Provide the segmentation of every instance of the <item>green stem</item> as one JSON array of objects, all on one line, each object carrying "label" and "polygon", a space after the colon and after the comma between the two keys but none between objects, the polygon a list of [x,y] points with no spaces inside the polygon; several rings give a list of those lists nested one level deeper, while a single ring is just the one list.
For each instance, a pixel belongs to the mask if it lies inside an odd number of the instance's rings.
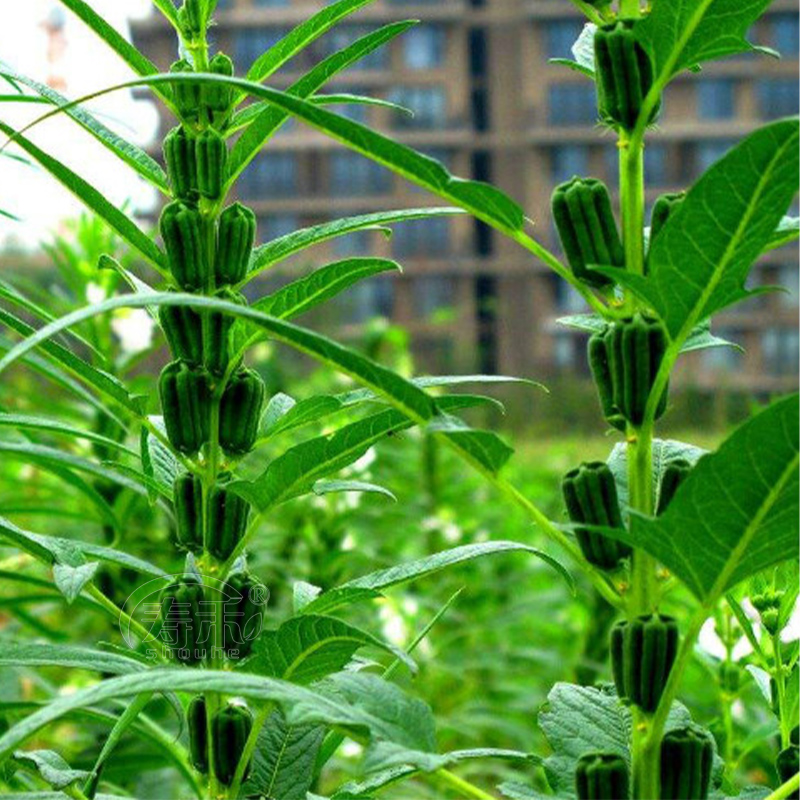
[{"label": "green stem", "polygon": [[771,642],[773,651],[774,669],[773,675],[775,682],[778,701],[779,718],[781,738],[781,750],[790,746],[790,740],[791,726],[788,717],[786,705],[786,678],[783,667],[780,631],[771,635]]},{"label": "green stem", "polygon": [[640,0],[620,0],[620,16],[624,18],[631,19],[637,18],[641,16]]},{"label": "green stem", "polygon": [[[629,436],[628,451],[628,462],[630,507],[648,516],[653,514],[654,497],[653,499],[652,435],[645,430],[636,431],[632,430]],[[651,613],[657,604],[658,592],[656,571],[657,563],[649,554],[641,550],[635,550],[633,557],[631,588],[628,606],[629,617]]]},{"label": "green stem", "polygon": [[620,185],[623,240],[627,270],[635,274],[643,275],[645,271],[645,249],[644,242],[645,208],[644,155],[644,147],[642,142],[635,142],[622,133],[618,144],[620,156]]},{"label": "green stem", "polygon": [[495,800],[495,798],[482,790],[446,769],[441,769],[435,773],[443,782],[462,793],[467,797],[475,798],[475,800]]},{"label": "green stem", "polygon": [[788,798],[800,788],[800,772],[791,778],[781,786],[765,798],[765,800],[785,800]]},{"label": "green stem", "polygon": [[228,797],[232,800],[238,798],[246,769],[251,760],[257,744],[259,735],[263,727],[273,710],[274,704],[268,703],[256,714],[250,734],[244,747],[231,784],[228,790]]},{"label": "green stem", "polygon": [[124,623],[144,642],[153,641],[157,641],[150,631],[149,631],[136,620],[129,615],[101,592],[94,584],[86,586],[85,590],[98,604],[120,623]]}]

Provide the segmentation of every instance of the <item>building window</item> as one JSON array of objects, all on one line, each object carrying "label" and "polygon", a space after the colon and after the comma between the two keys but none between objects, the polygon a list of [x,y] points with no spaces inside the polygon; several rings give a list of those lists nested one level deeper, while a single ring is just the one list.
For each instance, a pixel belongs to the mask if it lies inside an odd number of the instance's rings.
[{"label": "building window", "polygon": [[298,187],[297,174],[297,159],[294,154],[284,153],[259,153],[244,171],[238,183],[239,192],[243,198],[251,199],[256,198],[273,198],[277,199],[296,196]]},{"label": "building window", "polygon": [[[347,47],[357,40],[373,31],[372,27],[361,25],[341,25],[331,30],[322,40],[324,52],[323,56],[332,55]],[[383,46],[361,58],[348,68],[352,70],[377,70],[387,68],[389,51],[387,47]]]},{"label": "building window", "polygon": [[785,264],[779,266],[777,270],[778,275],[777,280],[777,285],[781,286],[784,290],[778,294],[779,301],[782,306],[789,309],[797,309],[798,296],[800,296],[800,273],[797,264]]},{"label": "building window", "polygon": [[[704,367],[713,372],[731,372],[741,367],[741,353],[733,347],[716,347],[703,350],[701,356]],[[741,339],[739,330],[728,328],[721,328],[713,331],[716,335],[729,341],[734,342]]]},{"label": "building window", "polygon": [[296,215],[288,214],[272,214],[258,218],[258,235],[259,241],[266,242],[291,234],[299,228],[300,224]]},{"label": "building window", "polygon": [[450,251],[450,221],[446,218],[430,218],[407,222],[395,226],[392,241],[392,253],[397,258],[432,257],[439,257],[447,255]]},{"label": "building window", "polygon": [[709,120],[728,119],[735,116],[735,93],[736,85],[733,80],[721,78],[719,79],[701,79],[697,84],[697,110],[699,118]]},{"label": "building window", "polygon": [[253,0],[254,5],[258,6],[273,7],[284,7],[289,4],[290,0]]},{"label": "building window", "polygon": [[355,231],[343,236],[336,237],[332,242],[332,249],[335,256],[341,259],[362,256],[366,256],[370,254],[372,250],[371,243],[371,232],[367,230]]},{"label": "building window", "polygon": [[697,144],[696,149],[696,173],[698,176],[706,171],[714,164],[726,155],[734,145],[736,143],[728,140],[717,140],[715,141],[708,141]]},{"label": "building window", "polygon": [[547,23],[545,29],[547,58],[573,58],[572,48],[580,35],[583,26],[577,19],[564,19]]},{"label": "building window", "polygon": [[772,40],[774,48],[780,52],[782,56],[796,55],[800,50],[800,24],[797,13],[781,13],[776,15],[772,18],[773,34]]},{"label": "building window", "polygon": [[569,180],[575,176],[585,176],[589,171],[589,148],[582,145],[562,145],[551,148],[551,175],[553,184],[559,184]]},{"label": "building window", "polygon": [[391,175],[385,168],[357,153],[345,152],[337,152],[331,155],[330,191],[333,196],[342,197],[357,195],[378,195],[388,193],[391,188]]},{"label": "building window", "polygon": [[572,286],[558,276],[552,275],[556,309],[558,313],[569,314],[576,314],[586,312],[588,308],[586,301],[580,293]]},{"label": "building window", "polygon": [[779,376],[786,375],[796,375],[798,371],[798,363],[800,359],[800,334],[797,329],[779,328],[764,331],[762,335],[762,351],[765,367],[770,374]]},{"label": "building window", "polygon": [[769,120],[797,114],[800,103],[800,93],[798,89],[798,83],[796,79],[768,79],[760,81],[757,85],[758,104],[761,117]]},{"label": "building window", "polygon": [[444,60],[445,46],[445,32],[440,26],[426,25],[410,29],[403,37],[403,48],[405,65],[411,70],[425,70],[440,67]]},{"label": "building window", "polygon": [[414,307],[417,317],[421,319],[426,319],[445,309],[451,309],[456,300],[456,288],[454,280],[450,276],[436,275],[417,278],[413,281],[413,289]]},{"label": "building window", "polygon": [[260,56],[284,37],[287,32],[285,28],[271,26],[269,27],[259,27],[245,28],[236,33],[235,46],[235,60],[240,64],[245,65],[249,68]]},{"label": "building window", "polygon": [[414,117],[398,114],[393,117],[393,128],[398,129],[435,129],[445,126],[447,119],[447,97],[444,89],[440,87],[417,87],[408,86],[395,88],[392,92],[389,99],[393,102],[414,111]]},{"label": "building window", "polygon": [[646,182],[652,186],[664,186],[669,184],[667,149],[665,145],[661,144],[651,144],[645,148],[644,158],[644,162]]},{"label": "building window", "polygon": [[549,89],[548,119],[551,124],[573,126],[594,125],[598,118],[594,85],[590,83],[568,83],[552,85]]},{"label": "building window", "polygon": [[351,324],[360,324],[376,317],[391,317],[393,313],[395,292],[393,279],[388,276],[379,276],[356,285],[338,299],[337,303],[344,321]]}]

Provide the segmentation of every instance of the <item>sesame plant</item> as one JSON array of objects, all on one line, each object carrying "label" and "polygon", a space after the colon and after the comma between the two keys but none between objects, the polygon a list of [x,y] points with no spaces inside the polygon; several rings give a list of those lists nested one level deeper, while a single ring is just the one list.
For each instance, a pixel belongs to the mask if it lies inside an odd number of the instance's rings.
[{"label": "sesame plant", "polygon": [[[207,43],[215,0],[153,1],[175,31],[179,58],[164,75],[82,0],[60,0],[128,63],[138,78],[75,101],[3,65],[2,76],[24,98],[37,96],[54,107],[23,130],[0,123],[8,141],[72,191],[137,253],[145,268],[104,258],[130,291],[47,321],[6,350],[0,372],[35,353],[87,388],[124,430],[140,449],[113,462],[70,459],[68,473],[92,471],[142,496],[174,523],[175,545],[186,558],[177,575],[131,549],[41,535],[0,520],[2,542],[51,567],[53,582],[70,602],[82,600],[121,624],[124,642],[92,647],[4,638],[0,664],[26,667],[61,666],[99,672],[103,679],[13,716],[0,740],[1,777],[14,797],[36,796],[43,783],[70,797],[132,796],[130,785],[104,780],[122,741],[145,732],[158,742],[170,766],[169,797],[368,798],[417,781],[457,798],[676,798],[797,796],[798,646],[782,636],[797,599],[798,397],[776,400],[733,433],[716,452],[656,438],[656,424],[669,411],[670,376],[683,352],[727,344],[710,333],[713,314],[750,297],[747,274],[762,252],[797,239],[798,221],[784,217],[798,191],[798,121],[781,119],[749,135],[682,195],[660,197],[646,221],[643,157],[648,131],[657,124],[663,94],[673,78],[714,58],[756,50],[744,37],[770,0],[700,0],[696,2],[574,1],[589,19],[569,66],[597,84],[598,120],[618,137],[621,185],[618,210],[602,181],[580,175],[555,190],[552,211],[566,263],[533,238],[524,209],[494,186],[451,176],[441,164],[326,107],[383,100],[321,91],[336,74],[412,26],[410,21],[381,27],[321,62],[285,93],[263,83],[300,51],[371,0],[340,0],[327,5],[258,58],[246,71]],[[280,505],[308,495],[348,492],[391,494],[388,488],[339,476],[382,437],[416,426],[434,446],[452,450],[534,524],[532,536],[549,541],[612,613],[606,670],[597,686],[555,685],[538,720],[551,749],[546,759],[524,752],[482,749],[438,752],[433,710],[408,688],[415,648],[435,629],[435,617],[405,651],[342,619],[350,607],[368,603],[389,588],[481,556],[519,550],[542,559],[569,581],[570,573],[552,555],[522,542],[492,541],[445,550],[335,586],[317,587],[296,577],[291,615],[273,620],[265,609],[268,592],[247,561],[263,519]],[[607,460],[579,463],[562,480],[567,519],[551,520],[502,472],[512,450],[493,432],[471,428],[457,414],[490,401],[479,395],[441,393],[458,384],[511,380],[476,376],[408,379],[356,351],[291,321],[363,279],[399,266],[382,259],[358,258],[327,264],[259,298],[257,277],[311,246],[351,232],[434,215],[470,213],[547,265],[582,294],[590,313],[563,321],[590,334],[588,356],[604,421],[618,439]],[[245,167],[292,115],[452,204],[445,208],[381,212],[327,223],[257,245],[253,210],[228,198]],[[30,137],[28,129],[56,114],[72,118],[165,196],[156,238]],[[159,323],[171,355],[148,399],[56,337],[121,308],[146,309]],[[736,739],[730,710],[745,672],[733,650],[743,637],[752,647],[746,673],[762,687],[774,717],[774,789],[744,785],[735,763],[747,745]],[[146,85],[178,120],[162,144],[165,168],[95,118],[83,104],[107,92]],[[359,387],[338,395],[270,398],[247,353],[264,340],[287,346],[352,379]],[[727,703],[726,734],[719,743],[679,697],[701,630],[712,619],[727,654],[713,669]],[[104,713],[110,727],[88,770],[77,770],[54,750],[20,749],[65,716],[89,710]],[[347,739],[365,747],[362,779],[330,788],[325,770]],[[105,594],[95,578],[106,561],[140,572],[143,586],[123,604]],[[462,764],[496,758],[516,765],[520,779],[497,787],[462,776]],[[283,437],[323,421],[332,431],[281,449]],[[50,418],[50,429],[74,438],[81,433]],[[173,713],[154,717],[157,702]]]}]

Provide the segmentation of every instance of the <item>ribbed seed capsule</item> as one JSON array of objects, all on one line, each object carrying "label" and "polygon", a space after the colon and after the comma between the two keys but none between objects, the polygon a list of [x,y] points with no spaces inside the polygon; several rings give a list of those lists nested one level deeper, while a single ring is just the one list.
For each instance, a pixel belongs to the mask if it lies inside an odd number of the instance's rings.
[{"label": "ribbed seed capsule", "polygon": [[651,221],[650,242],[653,242],[672,216],[680,207],[686,199],[686,192],[670,193],[659,196],[655,202],[651,214]]},{"label": "ribbed seed capsule", "polygon": [[[644,420],[647,403],[667,347],[667,337],[664,327],[658,322],[638,314],[631,319],[609,325],[604,335],[613,406],[621,417],[636,427],[641,425]],[[656,418],[661,417],[666,409],[668,393],[665,389],[656,412]]]},{"label": "ribbed seed capsule", "polygon": [[573,272],[578,279],[592,286],[603,287],[611,284],[612,280],[590,270],[590,266],[610,266],[623,267],[625,263],[624,251],[612,209],[610,196],[607,187],[600,180],[575,177],[570,181],[559,186],[555,190],[552,199],[553,216],[563,248]]},{"label": "ribbed seed capsule", "polygon": [[[176,108],[180,117],[188,121],[195,121],[199,118],[201,111],[201,98],[200,83],[192,81],[177,81],[171,84]],[[179,74],[190,74],[195,72],[191,64],[184,58],[171,65],[169,72]]]},{"label": "ribbed seed capsule", "polygon": [[[203,356],[204,364],[210,373],[217,376],[224,374],[230,362],[229,334],[236,320],[234,316],[225,312],[213,310],[206,313],[206,326],[204,334],[204,352]],[[246,304],[244,297],[240,294],[229,289],[224,289],[214,294],[217,299],[242,305]]]},{"label": "ribbed seed capsule", "polygon": [[237,202],[226,208],[220,215],[218,233],[218,239],[215,263],[215,274],[217,285],[234,285],[240,283],[246,276],[256,233],[256,216],[251,209]]},{"label": "ribbed seed capsule", "polygon": [[220,419],[219,442],[223,450],[228,454],[235,456],[247,454],[252,450],[256,442],[262,409],[265,399],[266,389],[262,379],[257,373],[249,369],[243,369],[232,377],[225,390],[220,404]]},{"label": "ribbed seed capsule", "polygon": [[661,800],[706,800],[709,793],[714,754],[712,738],[704,730],[694,727],[688,727],[680,730],[671,731],[664,736],[661,747]]},{"label": "ribbed seed capsule", "polygon": [[167,253],[170,269],[175,280],[182,289],[191,292],[205,289],[209,285],[210,273],[209,256],[204,236],[205,222],[197,209],[180,201],[174,201],[163,208],[160,219],[160,229]]},{"label": "ribbed seed capsule", "polygon": [[228,151],[225,141],[219,133],[212,129],[207,129],[196,138],[197,183],[200,194],[207,199],[216,200],[221,196],[224,182],[226,175]]},{"label": "ribbed seed capsule", "polygon": [[208,739],[207,712],[205,700],[199,696],[192,699],[187,708],[187,724],[189,739],[189,750],[191,762],[195,769],[205,775],[208,771]]},{"label": "ribbed seed capsule", "polygon": [[185,664],[196,665],[206,657],[210,629],[206,611],[204,607],[205,599],[202,585],[196,578],[187,576],[166,587],[161,595],[161,638],[172,650],[177,660]]},{"label": "ribbed seed capsule", "polygon": [[174,505],[176,519],[178,544],[182,548],[193,553],[198,554],[203,551],[203,504],[202,481],[198,476],[188,473],[183,473],[177,477],[173,485]]},{"label": "ribbed seed capsule", "polygon": [[657,510],[657,516],[665,512],[678,489],[692,471],[693,467],[691,463],[684,459],[676,459],[669,462],[665,468],[661,480],[659,492],[659,498]]},{"label": "ribbed seed capsule", "polygon": [[264,605],[266,598],[266,588],[262,583],[251,576],[238,574],[229,578],[226,585],[224,612],[225,627],[224,642],[225,651],[230,659],[244,659],[251,651],[253,643],[262,630]]},{"label": "ribbed seed capsule", "polygon": [[[570,520],[575,523],[623,529],[615,480],[610,468],[603,461],[584,464],[566,474],[562,482],[562,489]],[[602,569],[615,570],[623,559],[630,556],[632,549],[623,543],[582,528],[576,528],[575,533],[581,550],[588,562]]]},{"label": "ribbed seed capsule", "polygon": [[206,375],[190,368],[179,362],[172,362],[165,367],[160,376],[159,389],[164,421],[169,440],[178,451],[187,455],[192,455],[198,452],[209,440],[210,391]]},{"label": "ribbed seed capsule", "polygon": [[614,405],[613,394],[613,388],[604,331],[590,336],[588,347],[588,359],[591,371],[598,394],[603,415],[609,424],[618,430],[622,431],[626,430],[626,422]]},{"label": "ribbed seed capsule", "polygon": [[[211,727],[213,740],[214,772],[219,782],[224,786],[228,786],[232,783],[239,761],[242,756],[246,742],[252,728],[252,716],[247,708],[236,705],[231,705],[219,711],[213,718]],[[245,779],[249,775],[250,764],[248,763],[244,775]]]},{"label": "ribbed seed capsule", "polygon": [[208,520],[206,534],[205,549],[220,561],[226,561],[232,554],[244,535],[247,528],[250,510],[249,503],[223,486],[217,485],[212,490],[209,497]]},{"label": "ribbed seed capsule", "polygon": [[[220,123],[229,115],[233,101],[233,88],[226,85],[205,83],[202,87],[202,100],[205,107],[215,115],[215,122]],[[226,54],[219,52],[209,62],[209,72],[221,76],[230,77],[234,76],[234,65],[231,59]]]},{"label": "ribbed seed capsule", "polygon": [[611,655],[614,680],[619,697],[636,705],[648,714],[655,711],[661,698],[677,653],[679,633],[676,621],[671,617],[655,614],[641,616],[629,621],[620,621],[611,631]]},{"label": "ribbed seed capsule", "polygon": [[621,756],[614,754],[597,753],[585,755],[578,761],[575,774],[576,782],[576,791],[578,800],[626,800],[630,797],[629,773],[627,764]]},{"label": "ribbed seed capsule", "polygon": [[[595,35],[595,64],[598,94],[598,104],[601,117],[608,123],[628,131],[633,130],[642,109],[643,103],[653,84],[653,65],[648,53],[635,37],[634,31],[635,21],[625,20],[599,28]],[[657,107],[647,122],[653,122],[658,113]]]},{"label": "ribbed seed capsule", "polygon": [[182,126],[178,126],[168,133],[163,142],[163,149],[169,180],[175,197],[184,201],[195,202],[198,194],[197,184],[196,145],[194,137]]},{"label": "ribbed seed capsule", "polygon": [[180,24],[183,32],[190,38],[196,37],[204,32],[204,23],[202,10],[200,0],[185,0],[183,5],[178,14]]},{"label": "ribbed seed capsule", "polygon": [[174,306],[162,305],[159,310],[159,321],[173,356],[176,360],[180,360],[191,366],[199,366],[203,359],[203,333],[201,316],[191,308],[186,306]]}]

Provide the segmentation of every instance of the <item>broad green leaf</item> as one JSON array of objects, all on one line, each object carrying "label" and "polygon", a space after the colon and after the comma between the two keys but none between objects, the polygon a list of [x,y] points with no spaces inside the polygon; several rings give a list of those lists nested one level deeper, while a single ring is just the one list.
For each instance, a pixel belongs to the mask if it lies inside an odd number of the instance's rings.
[{"label": "broad green leaf", "polygon": [[668,79],[680,71],[693,67],[705,61],[756,49],[745,38],[749,29],[770,5],[771,0],[670,0],[666,2],[660,1],[654,3],[651,11],[636,27],[636,35],[653,56],[657,76],[663,75]]},{"label": "broad green leaf", "polygon": [[268,404],[261,422],[260,438],[270,438],[282,433],[317,421],[342,409],[344,404],[336,397],[328,395],[311,397],[297,402],[283,393],[273,397]]},{"label": "broad green leaf", "polygon": [[255,249],[251,261],[247,281],[252,280],[256,275],[296,253],[311,247],[354,232],[365,230],[387,230],[382,226],[413,220],[441,216],[450,216],[464,214],[460,208],[421,208],[375,213],[346,218],[308,228],[298,230],[276,239]]},{"label": "broad green leaf", "polygon": [[373,276],[390,271],[402,271],[400,265],[393,261],[380,258],[363,257],[347,259],[329,264],[296,281],[291,282],[274,293],[256,302],[253,307],[257,310],[280,319],[290,319],[306,312],[312,308],[329,300],[356,283]]},{"label": "broad green leaf", "polygon": [[47,564],[62,563],[77,566],[83,557],[92,558],[111,563],[115,563],[133,570],[156,577],[163,577],[165,574],[163,570],[145,561],[118,550],[80,541],[42,535],[23,530],[14,525],[0,516],[0,543],[9,543]]},{"label": "broad green leaf", "polygon": [[765,251],[770,251],[794,242],[800,237],[800,218],[796,217],[784,216],[773,235],[765,247]]},{"label": "broad green leaf", "polygon": [[15,760],[19,762],[31,762],[35,770],[47,784],[58,790],[63,789],[78,781],[83,780],[90,774],[86,771],[72,769],[66,761],[57,753],[51,750],[37,750],[33,751],[18,751],[14,753]]},{"label": "broad green leaf", "polygon": [[[414,423],[403,414],[393,409],[388,409],[343,427],[328,436],[322,436],[300,443],[269,463],[265,471],[253,481],[234,481],[229,487],[263,512],[270,508],[310,491],[316,482],[352,464],[364,455],[370,447],[388,435],[410,428]],[[440,404],[445,408],[457,408],[473,404],[471,397],[440,398]]]},{"label": "broad green leaf", "polygon": [[[130,66],[137,75],[144,76],[154,75],[159,72],[156,66],[143,55],[83,0],[59,0],[63,5],[77,16],[90,28]],[[172,94],[168,86],[155,89],[164,101],[170,103]]]},{"label": "broad green leaf", "polygon": [[[141,405],[140,399],[130,395],[126,388],[115,376],[94,367],[57,342],[47,340],[43,343],[42,349],[48,358],[69,373],[134,413],[139,413]],[[4,309],[0,309],[0,323],[25,338],[32,336],[36,333],[35,329],[14,315]]]},{"label": "broad green leaf", "polygon": [[[323,60],[290,88],[289,92],[300,97],[308,98],[340,72],[401,34],[414,25],[416,22],[401,22],[385,26],[360,38],[347,47]],[[238,176],[252,159],[262,148],[266,140],[285,123],[292,111],[276,109],[268,104],[264,104],[264,109],[249,125],[232,149],[228,163],[228,187],[232,185]],[[249,92],[260,84],[250,81],[236,81],[237,88]]]},{"label": "broad green leaf", "polygon": [[[676,460],[683,459],[694,465],[709,451],[680,441],[654,439],[652,447],[652,482],[655,507],[658,507],[661,484],[664,472],[669,463]],[[627,512],[629,500],[627,448],[627,443],[618,443],[614,448],[607,461],[614,476],[621,507]]]},{"label": "broad green leaf", "polygon": [[783,561],[797,557],[798,517],[798,417],[800,406],[796,395],[774,404],[743,425],[714,453],[702,458],[678,491],[664,514],[656,520],[633,516],[630,539],[658,559],[686,584],[695,596],[706,604],[714,603],[725,591],[746,578]]},{"label": "broad green leaf", "polygon": [[649,257],[650,273],[647,278],[625,274],[625,281],[650,302],[665,323],[672,339],[683,341],[697,324],[721,309],[748,297],[745,282],[751,267],[769,241],[798,190],[798,120],[779,121],[758,130],[712,167],[688,193],[686,200],[671,218],[653,244]]},{"label": "broad green leaf", "polygon": [[54,564],[53,569],[54,583],[70,605],[74,602],[87,584],[93,580],[99,566],[98,562],[92,562],[75,567],[65,564]]},{"label": "broad green leaf", "polygon": [[463,456],[491,474],[497,474],[513,455],[514,450],[498,436],[490,431],[472,429],[458,418],[448,414],[442,414],[431,422],[427,427],[427,431],[438,433],[452,444]]},{"label": "broad green leaf", "polygon": [[76,646],[52,643],[37,643],[25,641],[17,641],[3,637],[0,640],[0,665],[7,667],[53,666],[119,675],[138,673],[148,668],[138,660],[118,654]]},{"label": "broad green leaf", "polygon": [[416,672],[416,665],[402,650],[377,638],[373,635],[335,618],[306,614],[286,621],[278,630],[263,632],[254,643],[252,655],[243,666],[246,671],[270,677],[276,677],[306,686],[345,668],[357,651],[364,647],[373,647],[383,650],[400,659],[412,672]]},{"label": "broad green leaf", "polygon": [[341,20],[375,0],[339,0],[330,4],[300,24],[258,58],[249,69],[246,78],[257,83],[263,81],[300,52],[332,28]]},{"label": "broad green leaf", "polygon": [[13,139],[14,143],[24,150],[67,189],[71,192],[92,211],[105,221],[108,225],[143,256],[149,263],[165,277],[168,277],[166,256],[150,237],[141,230],[125,213],[107,200],[98,190],[61,162],[46,153],[26,137],[18,133],[4,122],[0,121],[0,130]]},{"label": "broad green leaf", "polygon": [[0,427],[10,427],[25,430],[40,430],[98,443],[115,450],[120,450],[135,456],[135,452],[128,448],[124,444],[89,430],[80,429],[63,423],[59,420],[22,414],[8,414],[0,413]]},{"label": "broad green leaf", "polygon": [[[721,337],[714,335],[711,330],[711,322],[707,321],[696,326],[681,348],[682,354],[705,349],[720,347],[730,347],[735,349],[742,350],[740,346]],[[606,321],[596,314],[579,314],[558,319],[557,324],[592,334],[605,330],[607,326]]]},{"label": "broad green leaf", "polygon": [[252,763],[250,776],[244,787],[244,794],[248,796],[255,795],[269,797],[278,797],[282,800],[306,800],[308,789],[313,785],[315,778],[315,767],[320,747],[325,734],[325,729],[317,725],[294,726],[287,723],[282,713],[277,711],[272,713],[260,732]]},{"label": "broad green leaf", "polygon": [[64,111],[104,146],[132,168],[144,179],[164,194],[170,194],[166,175],[157,162],[138,146],[126,140],[111,130],[85,109],[80,106],[71,105],[69,100],[53,89],[26,76],[15,72],[0,62],[4,74],[27,86],[39,94],[49,102],[58,107],[67,106]]},{"label": "broad green leaf", "polygon": [[535,555],[554,567],[571,586],[571,578],[566,570],[556,561],[538,549],[519,543],[504,541],[497,541],[462,546],[407,563],[376,572],[348,582],[321,595],[302,607],[302,614],[328,614],[333,610],[357,600],[374,597],[383,590],[427,576],[434,574],[444,569],[479,558],[500,553],[521,552]]},{"label": "broad green leaf", "polygon": [[289,722],[300,724],[315,722],[338,727],[375,738],[396,741],[400,744],[413,743],[420,749],[427,749],[420,745],[433,744],[433,720],[427,705],[406,695],[398,687],[373,676],[343,674],[327,680],[324,688],[312,689],[272,678],[233,672],[183,668],[149,669],[145,672],[113,678],[55,699],[46,706],[16,723],[0,739],[0,764],[10,755],[16,747],[45,726],[78,709],[95,706],[113,699],[138,695],[144,692],[170,691],[199,693],[209,691],[256,700],[277,702],[285,709]]}]

